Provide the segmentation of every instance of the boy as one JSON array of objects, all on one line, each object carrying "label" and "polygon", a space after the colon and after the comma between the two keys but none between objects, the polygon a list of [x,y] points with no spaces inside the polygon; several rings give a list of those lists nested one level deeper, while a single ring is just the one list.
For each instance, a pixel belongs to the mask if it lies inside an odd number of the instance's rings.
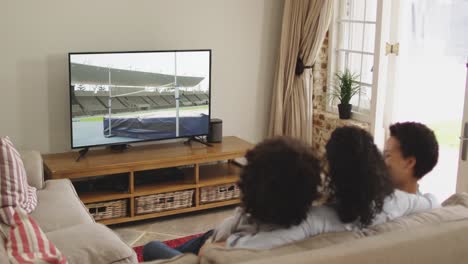
[{"label": "boy", "polygon": [[[438,143],[433,131],[423,124],[414,122],[405,122],[403,123],[397,123],[390,126],[390,136],[385,144],[384,151],[384,158],[393,182],[397,188],[408,193],[419,194],[418,185],[418,181],[424,177],[428,173],[436,166],[438,159]],[[426,194],[432,200],[436,202],[434,195]]]}]

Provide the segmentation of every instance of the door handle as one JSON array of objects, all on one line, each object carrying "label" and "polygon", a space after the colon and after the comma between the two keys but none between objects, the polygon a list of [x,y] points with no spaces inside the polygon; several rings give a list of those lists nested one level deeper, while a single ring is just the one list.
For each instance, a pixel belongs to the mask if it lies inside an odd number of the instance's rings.
[{"label": "door handle", "polygon": [[468,140],[468,122],[467,122],[464,124],[463,135],[460,139],[462,141],[461,156],[462,161],[466,161],[467,159],[467,152],[468,148],[467,144]]}]

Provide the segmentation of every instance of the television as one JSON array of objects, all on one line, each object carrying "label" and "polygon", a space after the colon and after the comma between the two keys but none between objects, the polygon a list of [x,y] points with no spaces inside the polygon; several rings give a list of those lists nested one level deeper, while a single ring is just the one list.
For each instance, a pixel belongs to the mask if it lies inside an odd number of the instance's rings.
[{"label": "television", "polygon": [[70,120],[71,132],[71,149],[110,145],[125,145],[130,143],[179,138],[188,138],[207,135],[209,128],[211,101],[211,50],[173,50],[169,51],[96,52],[69,53]]}]

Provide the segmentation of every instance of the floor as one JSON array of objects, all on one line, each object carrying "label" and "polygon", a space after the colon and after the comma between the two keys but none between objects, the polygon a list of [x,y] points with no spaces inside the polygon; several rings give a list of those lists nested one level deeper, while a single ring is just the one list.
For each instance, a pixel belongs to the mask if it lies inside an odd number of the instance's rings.
[{"label": "floor", "polygon": [[207,210],[199,212],[196,212],[147,220],[110,226],[110,228],[120,236],[125,243],[132,247],[140,246],[154,240],[158,240],[162,241],[175,239],[195,234],[203,233],[217,226],[224,218],[231,216],[234,209],[234,206]]}]

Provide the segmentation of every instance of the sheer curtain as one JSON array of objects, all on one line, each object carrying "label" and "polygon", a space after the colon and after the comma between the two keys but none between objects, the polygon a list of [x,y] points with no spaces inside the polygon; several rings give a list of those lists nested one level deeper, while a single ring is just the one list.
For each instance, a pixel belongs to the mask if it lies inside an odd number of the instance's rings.
[{"label": "sheer curtain", "polygon": [[300,139],[311,144],[312,138],[312,119],[313,77],[311,68],[314,64],[329,27],[332,15],[333,0],[285,0],[279,57],[275,78],[270,117],[269,136],[285,135]]}]

